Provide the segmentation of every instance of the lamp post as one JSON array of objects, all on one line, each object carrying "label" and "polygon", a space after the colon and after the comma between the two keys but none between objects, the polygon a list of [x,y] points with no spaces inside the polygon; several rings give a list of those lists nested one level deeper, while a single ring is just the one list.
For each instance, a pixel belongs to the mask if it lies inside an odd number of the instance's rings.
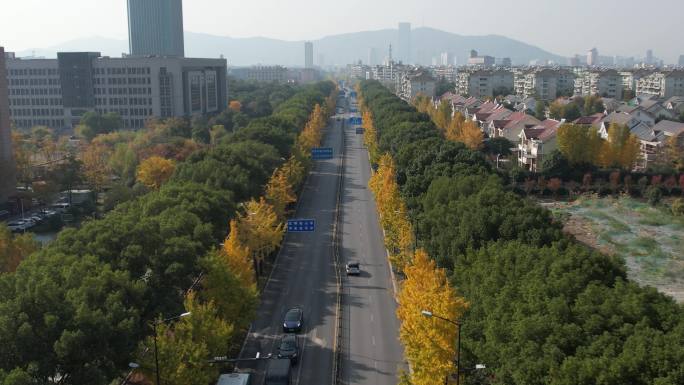
[{"label": "lamp post", "polygon": [[172,321],[191,315],[191,312],[187,312],[177,316],[165,319],[154,321],[152,322],[154,337],[154,347],[155,363],[156,381],[156,385],[161,385],[160,378],[160,371],[158,355],[157,332],[157,326]]},{"label": "lamp post", "polygon": [[[453,321],[447,318],[436,315],[431,312],[426,310],[422,310],[421,313],[424,316],[428,318],[436,318],[445,321],[454,325],[457,327],[457,353],[456,362],[457,366],[456,377],[456,385],[459,385],[460,381],[460,343],[461,339],[460,337],[461,325],[460,321]],[[445,385],[448,383],[448,375],[445,379]]]},{"label": "lamp post", "polygon": [[[461,331],[461,321],[455,321],[436,315],[431,312],[426,310],[422,310],[421,313],[424,316],[428,318],[436,318],[445,321],[454,325],[457,327],[457,357],[456,362],[457,366],[456,377],[456,385],[460,384],[461,367],[460,362]],[[486,369],[486,365],[482,364],[476,364],[474,369],[469,370],[482,370]],[[448,375],[445,379],[445,385],[448,383]]]}]

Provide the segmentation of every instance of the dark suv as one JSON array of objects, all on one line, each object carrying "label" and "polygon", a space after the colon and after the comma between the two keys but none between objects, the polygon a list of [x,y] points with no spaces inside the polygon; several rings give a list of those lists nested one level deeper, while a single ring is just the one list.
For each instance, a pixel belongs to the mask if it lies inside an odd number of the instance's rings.
[{"label": "dark suv", "polygon": [[283,331],[286,333],[296,333],[301,332],[303,325],[303,313],[302,309],[298,308],[290,308],[285,315],[283,325]]},{"label": "dark suv", "polygon": [[277,357],[281,359],[290,359],[292,365],[297,365],[299,351],[298,350],[298,344],[296,335],[292,334],[288,334],[282,337],[279,344]]}]

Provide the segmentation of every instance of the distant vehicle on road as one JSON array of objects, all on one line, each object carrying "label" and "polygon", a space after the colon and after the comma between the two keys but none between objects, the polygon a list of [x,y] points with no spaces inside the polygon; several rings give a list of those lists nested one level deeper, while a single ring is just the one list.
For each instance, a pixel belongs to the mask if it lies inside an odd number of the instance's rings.
[{"label": "distant vehicle on road", "polygon": [[302,330],[303,322],[303,313],[302,309],[298,308],[290,308],[285,315],[283,325],[283,331],[286,333],[297,333]]},{"label": "distant vehicle on road", "polygon": [[296,335],[292,334],[288,334],[282,337],[279,344],[277,357],[281,359],[290,359],[292,365],[296,365],[298,361],[298,357],[299,353],[298,344]]},{"label": "distant vehicle on road", "polygon": [[265,385],[290,385],[290,381],[291,363],[289,359],[271,359],[268,363],[265,379]]},{"label": "distant vehicle on road", "polygon": [[244,373],[231,373],[227,374],[222,374],[218,380],[217,385],[251,385],[251,378],[250,374]]},{"label": "distant vehicle on road", "polygon": [[360,263],[358,262],[348,262],[345,267],[346,273],[349,277],[351,275],[355,276],[359,276],[361,272],[360,267]]}]

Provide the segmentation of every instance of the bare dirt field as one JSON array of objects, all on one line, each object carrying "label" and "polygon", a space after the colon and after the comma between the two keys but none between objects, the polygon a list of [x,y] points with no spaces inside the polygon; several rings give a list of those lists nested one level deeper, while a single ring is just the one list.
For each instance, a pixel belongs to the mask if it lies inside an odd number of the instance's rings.
[{"label": "bare dirt field", "polygon": [[628,197],[612,198],[600,198],[593,196],[586,196],[571,202],[554,202],[544,201],[539,204],[549,209],[564,222],[564,231],[573,235],[581,242],[606,254],[618,256],[624,259],[630,279],[642,285],[652,286],[676,299],[679,303],[684,303],[684,218],[675,217],[669,212],[667,207],[654,208],[645,203]]}]

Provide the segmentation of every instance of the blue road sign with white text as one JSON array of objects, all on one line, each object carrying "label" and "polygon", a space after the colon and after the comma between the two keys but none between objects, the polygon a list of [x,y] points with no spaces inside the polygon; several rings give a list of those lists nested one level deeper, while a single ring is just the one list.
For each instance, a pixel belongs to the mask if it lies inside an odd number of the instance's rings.
[{"label": "blue road sign with white text", "polygon": [[349,119],[349,123],[352,125],[362,125],[362,118],[360,117],[350,117]]},{"label": "blue road sign with white text", "polygon": [[332,159],[333,157],[333,148],[329,147],[323,147],[319,148],[313,148],[311,151],[311,155],[313,160],[321,160]]},{"label": "blue road sign with white text", "polygon": [[287,232],[315,232],[315,219],[293,219],[287,221]]}]

